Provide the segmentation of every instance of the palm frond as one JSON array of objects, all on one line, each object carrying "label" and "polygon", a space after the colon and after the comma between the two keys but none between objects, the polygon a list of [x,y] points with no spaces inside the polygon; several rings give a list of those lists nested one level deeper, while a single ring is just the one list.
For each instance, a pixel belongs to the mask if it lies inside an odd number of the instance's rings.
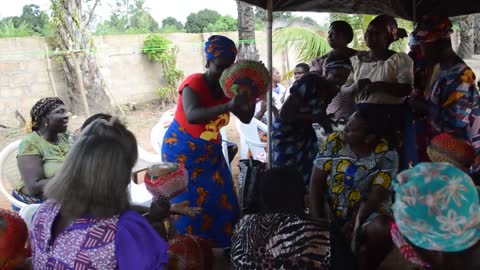
[{"label": "palm frond", "polygon": [[326,39],[322,34],[306,28],[296,27],[287,27],[276,29],[273,36],[274,44],[274,50],[279,51],[287,46],[291,47],[296,51],[298,55],[298,59],[301,61],[307,62],[328,52],[330,48]]}]

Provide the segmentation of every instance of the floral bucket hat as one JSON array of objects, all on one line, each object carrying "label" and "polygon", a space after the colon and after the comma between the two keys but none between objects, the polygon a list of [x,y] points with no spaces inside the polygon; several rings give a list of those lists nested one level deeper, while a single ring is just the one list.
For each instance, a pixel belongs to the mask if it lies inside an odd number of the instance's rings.
[{"label": "floral bucket hat", "polygon": [[393,211],[396,224],[398,229],[408,242],[416,246],[427,250],[449,252],[458,252],[468,249],[480,240],[480,208],[478,192],[471,178],[461,170],[449,163],[421,163],[414,167],[399,174],[393,184],[396,195]]}]

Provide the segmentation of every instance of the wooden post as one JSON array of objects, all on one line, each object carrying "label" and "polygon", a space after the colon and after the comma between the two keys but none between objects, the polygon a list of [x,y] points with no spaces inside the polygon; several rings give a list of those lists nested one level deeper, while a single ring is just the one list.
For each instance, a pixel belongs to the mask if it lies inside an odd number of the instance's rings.
[{"label": "wooden post", "polygon": [[[272,33],[273,17],[272,13],[273,7],[273,0],[267,0],[267,60],[268,58],[267,65],[271,76],[273,70],[272,65]],[[269,81],[269,86],[267,94],[267,125],[269,133],[272,129],[273,116],[272,115],[272,108],[274,105],[272,101],[272,81],[270,76]],[[267,154],[268,154],[267,159],[267,165],[269,169],[272,167],[273,156],[272,147],[272,143],[270,133],[268,137]]]},{"label": "wooden post", "polygon": [[86,115],[86,117],[90,117],[90,113],[86,95],[86,93],[83,82],[83,77],[79,63],[74,52],[71,52],[70,55],[74,64],[75,69],[76,77],[78,84],[84,109],[84,111]]},{"label": "wooden post", "polygon": [[58,93],[56,89],[56,87],[53,76],[52,71],[50,60],[49,52],[48,50],[48,46],[45,42],[45,49],[47,65],[47,71],[49,79],[52,89],[53,93],[55,97],[58,97]]}]

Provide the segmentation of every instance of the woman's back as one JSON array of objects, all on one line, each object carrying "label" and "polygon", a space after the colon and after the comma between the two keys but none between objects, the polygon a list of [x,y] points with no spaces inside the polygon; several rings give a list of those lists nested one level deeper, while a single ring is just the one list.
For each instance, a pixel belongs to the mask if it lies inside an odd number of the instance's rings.
[{"label": "woman's back", "polygon": [[61,206],[52,201],[47,201],[39,209],[34,217],[30,231],[30,237],[32,244],[32,260],[34,269],[43,269],[47,267],[66,267],[71,270],[84,267],[98,269],[134,269],[161,269],[167,262],[166,251],[169,245],[158,236],[143,217],[132,211],[126,211],[120,215],[104,218],[97,218],[85,217],[76,219],[73,223],[55,237],[52,235],[55,225],[61,217],[60,212]]}]

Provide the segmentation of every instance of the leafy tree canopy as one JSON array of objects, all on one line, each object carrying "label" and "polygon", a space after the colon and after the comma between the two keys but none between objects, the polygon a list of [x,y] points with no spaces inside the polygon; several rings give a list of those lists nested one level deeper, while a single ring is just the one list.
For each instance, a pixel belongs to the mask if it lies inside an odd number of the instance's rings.
[{"label": "leafy tree canopy", "polygon": [[96,34],[132,33],[145,33],[154,32],[159,30],[159,25],[151,15],[148,9],[144,5],[146,0],[134,0],[133,2],[128,0],[116,0],[115,4],[112,8],[112,12],[109,19],[97,25]]},{"label": "leafy tree canopy", "polygon": [[192,13],[187,17],[187,21],[185,25],[185,29],[187,33],[201,33],[206,31],[209,24],[215,24],[216,22],[221,16],[217,11],[206,9],[205,9],[196,13]]},{"label": "leafy tree canopy", "polygon": [[5,31],[14,31],[9,33],[14,36],[16,36],[14,33],[16,30],[20,35],[17,36],[39,35],[47,35],[49,32],[49,18],[45,11],[40,10],[40,6],[33,4],[25,5],[22,10],[22,14],[19,16],[15,16],[3,18],[0,22],[1,27]]},{"label": "leafy tree canopy", "polygon": [[210,24],[207,26],[206,31],[211,32],[220,32],[237,31],[238,29],[238,23],[236,19],[230,16],[221,16],[214,24]]}]

